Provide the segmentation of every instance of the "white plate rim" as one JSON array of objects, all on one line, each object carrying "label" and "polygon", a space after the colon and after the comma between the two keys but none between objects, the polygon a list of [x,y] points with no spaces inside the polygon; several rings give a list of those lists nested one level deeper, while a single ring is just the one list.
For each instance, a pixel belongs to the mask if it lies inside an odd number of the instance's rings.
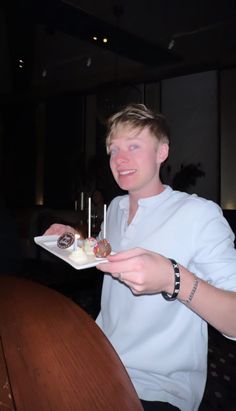
[{"label": "white plate rim", "polygon": [[54,249],[47,245],[49,243],[56,243],[58,238],[59,238],[59,235],[45,235],[43,236],[38,236],[34,237],[34,239],[35,243],[43,248],[52,254],[63,260],[69,264],[73,267],[78,270],[81,270],[89,268],[94,267],[100,263],[106,262],[109,261],[105,258],[96,258],[96,260],[89,262],[85,264],[79,264],[75,262],[68,257],[68,252],[69,250],[73,250],[73,245],[67,249],[61,249],[58,247]]}]

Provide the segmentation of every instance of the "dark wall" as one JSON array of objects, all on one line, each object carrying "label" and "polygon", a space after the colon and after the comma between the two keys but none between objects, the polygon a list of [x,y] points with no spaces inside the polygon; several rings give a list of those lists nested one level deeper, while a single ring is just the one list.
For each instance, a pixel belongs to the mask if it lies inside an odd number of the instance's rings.
[{"label": "dark wall", "polygon": [[[236,237],[236,214],[236,210],[223,210],[224,217],[226,218],[230,226]],[[235,247],[236,245],[236,238],[235,239]]]},{"label": "dark wall", "polygon": [[35,193],[35,124],[34,113],[35,109],[32,103],[22,103],[7,105],[2,111],[2,122],[1,145],[2,152],[1,155],[1,192],[8,207],[14,207],[29,206],[34,203]]},{"label": "dark wall", "polygon": [[44,199],[44,205],[56,208],[70,208],[74,206],[74,202],[78,191],[86,173],[85,166],[84,139],[84,103],[82,97],[60,97],[52,99],[46,106],[46,131],[45,142]]},{"label": "dark wall", "polygon": [[[45,125],[45,130],[42,136],[42,151],[44,168],[42,172],[44,176],[44,206],[58,208],[73,208],[77,192],[80,188],[81,182],[85,177],[84,128],[84,103],[82,97],[66,96],[59,96],[45,101],[45,117],[43,121]],[[7,104],[1,108],[1,130],[0,134],[1,162],[0,172],[1,184],[1,196],[5,201],[7,208],[31,207],[35,205],[36,189],[36,176],[38,141],[38,133],[36,129],[39,125],[36,118],[37,103],[19,101],[19,103]]]}]

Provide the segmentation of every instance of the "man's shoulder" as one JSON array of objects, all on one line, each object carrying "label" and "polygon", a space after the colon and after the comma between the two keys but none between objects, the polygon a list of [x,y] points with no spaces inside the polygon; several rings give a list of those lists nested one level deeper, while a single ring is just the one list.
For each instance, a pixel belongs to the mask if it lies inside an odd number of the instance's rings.
[{"label": "man's shoulder", "polygon": [[173,189],[171,199],[172,204],[174,204],[178,207],[181,207],[187,210],[187,209],[193,212],[201,213],[202,212],[208,212],[222,213],[222,211],[219,205],[215,202],[209,199],[199,196],[196,194],[191,194],[184,192],[178,191],[174,191]]}]

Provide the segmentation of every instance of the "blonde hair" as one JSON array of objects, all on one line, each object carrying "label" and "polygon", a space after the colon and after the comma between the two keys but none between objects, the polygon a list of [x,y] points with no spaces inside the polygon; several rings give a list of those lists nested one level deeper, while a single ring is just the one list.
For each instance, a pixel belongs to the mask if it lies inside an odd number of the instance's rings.
[{"label": "blonde hair", "polygon": [[146,127],[150,130],[151,134],[160,142],[169,144],[169,129],[165,118],[162,114],[156,113],[149,109],[143,104],[129,104],[120,111],[114,114],[108,118],[107,122],[107,126],[106,143],[107,150],[109,153],[109,147],[111,143],[113,137],[117,130],[119,126],[127,126],[131,128],[142,130]]}]

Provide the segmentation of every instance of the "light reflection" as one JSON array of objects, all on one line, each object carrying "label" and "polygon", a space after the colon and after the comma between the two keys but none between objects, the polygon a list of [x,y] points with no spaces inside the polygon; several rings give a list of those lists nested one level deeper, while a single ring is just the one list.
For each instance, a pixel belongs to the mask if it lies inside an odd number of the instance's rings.
[{"label": "light reflection", "polygon": [[236,208],[236,202],[234,201],[229,200],[228,202],[227,200],[224,206],[224,209],[229,210],[235,210]]}]

